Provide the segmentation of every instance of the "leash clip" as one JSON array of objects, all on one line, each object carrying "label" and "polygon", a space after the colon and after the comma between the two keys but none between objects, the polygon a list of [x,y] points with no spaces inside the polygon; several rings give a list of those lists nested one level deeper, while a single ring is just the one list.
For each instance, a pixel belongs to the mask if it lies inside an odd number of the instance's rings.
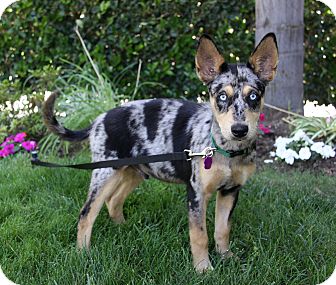
[{"label": "leash clip", "polygon": [[198,152],[192,152],[192,150],[185,149],[184,151],[186,154],[188,158],[187,157],[187,161],[190,161],[193,157],[200,156],[203,158],[210,157],[212,157],[216,148],[208,147],[206,147],[203,151],[196,153]]},{"label": "leash clip", "polygon": [[38,156],[38,152],[35,150],[31,152],[32,159],[31,160],[32,163],[35,162],[39,161]]}]

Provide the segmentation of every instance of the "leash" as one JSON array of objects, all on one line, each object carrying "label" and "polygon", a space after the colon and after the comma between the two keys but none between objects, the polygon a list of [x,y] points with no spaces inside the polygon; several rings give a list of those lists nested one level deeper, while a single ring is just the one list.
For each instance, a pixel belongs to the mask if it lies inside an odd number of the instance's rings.
[{"label": "leash", "polygon": [[32,154],[31,164],[35,166],[39,166],[51,168],[65,168],[84,169],[89,170],[101,168],[108,168],[112,167],[117,168],[128,165],[135,165],[151,163],[169,161],[189,160],[187,152],[178,152],[166,154],[153,155],[149,156],[140,156],[127,158],[115,159],[110,160],[79,164],[67,165],[46,162],[39,160],[37,151],[33,151]]},{"label": "leash", "polygon": [[127,158],[115,159],[104,161],[100,161],[96,162],[79,164],[67,165],[60,164],[47,162],[39,160],[37,151],[31,151],[32,156],[31,163],[34,166],[39,166],[51,168],[65,168],[84,169],[88,170],[93,169],[104,168],[108,168],[112,167],[117,168],[124,166],[144,164],[151,163],[169,161],[190,161],[194,157],[200,156],[204,158],[212,157],[214,153],[214,148],[207,147],[201,152],[195,153],[190,150],[185,150],[182,152],[176,152],[172,153],[155,155],[131,157]]},{"label": "leash", "polygon": [[89,170],[101,168],[111,168],[109,167],[119,168],[123,166],[135,165],[153,163],[157,162],[172,161],[189,161],[195,157],[202,157],[204,160],[204,169],[210,169],[212,164],[212,159],[214,152],[218,152],[225,157],[233,157],[248,154],[248,149],[241,150],[237,151],[227,151],[220,148],[216,143],[213,137],[211,136],[213,147],[207,147],[202,151],[197,153],[190,150],[186,149],[182,152],[178,152],[146,156],[140,156],[116,159],[87,163],[67,165],[60,164],[47,162],[39,160],[37,151],[31,151],[32,156],[31,163],[34,166],[39,166],[51,168],[68,168]]}]

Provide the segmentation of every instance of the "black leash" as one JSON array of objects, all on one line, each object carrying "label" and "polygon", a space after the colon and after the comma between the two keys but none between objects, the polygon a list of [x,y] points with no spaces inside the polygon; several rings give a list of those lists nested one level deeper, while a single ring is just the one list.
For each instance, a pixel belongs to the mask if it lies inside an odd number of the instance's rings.
[{"label": "black leash", "polygon": [[31,163],[34,166],[40,166],[52,168],[66,168],[83,169],[90,170],[88,169],[108,168],[112,167],[115,168],[119,168],[123,166],[135,165],[151,163],[169,161],[190,161],[194,157],[203,157],[205,164],[205,169],[210,169],[212,162],[212,157],[215,151],[217,151],[221,154],[226,157],[233,157],[248,154],[248,149],[241,150],[235,151],[226,151],[220,148],[215,144],[215,147],[206,147],[203,151],[199,152],[195,152],[186,149],[182,152],[177,152],[165,154],[152,155],[148,156],[141,156],[125,158],[115,159],[111,160],[88,163],[69,165],[65,165],[41,161],[39,160],[37,151],[31,151],[32,156]]},{"label": "black leash", "polygon": [[35,166],[40,166],[52,168],[63,168],[86,169],[86,170],[90,169],[107,168],[112,167],[117,168],[128,165],[135,165],[151,163],[157,162],[172,161],[179,161],[186,160],[190,159],[188,152],[184,151],[185,152],[179,152],[164,154],[155,155],[147,156],[140,156],[128,158],[115,159],[111,160],[88,163],[69,165],[63,165],[59,164],[40,161],[38,157],[38,152],[34,151],[30,154],[32,154],[31,164]]}]

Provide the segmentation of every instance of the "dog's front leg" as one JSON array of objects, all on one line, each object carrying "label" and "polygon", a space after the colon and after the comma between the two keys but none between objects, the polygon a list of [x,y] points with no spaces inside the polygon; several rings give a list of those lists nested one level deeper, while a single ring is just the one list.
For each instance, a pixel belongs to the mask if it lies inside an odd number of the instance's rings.
[{"label": "dog's front leg", "polygon": [[240,187],[237,186],[230,189],[222,189],[217,192],[216,204],[215,227],[215,235],[214,235],[216,243],[216,249],[218,253],[222,255],[223,258],[227,257],[231,257],[233,255],[231,251],[229,251],[229,237],[231,226],[231,216],[232,214],[238,199],[239,189]]},{"label": "dog's front leg", "polygon": [[206,224],[206,213],[207,205],[211,194],[205,193],[200,189],[196,189],[190,185],[186,188],[188,188],[188,200],[189,222],[189,230],[191,249],[193,257],[193,264],[195,268],[198,272],[202,272],[213,269],[209,259],[208,250],[208,238]]}]

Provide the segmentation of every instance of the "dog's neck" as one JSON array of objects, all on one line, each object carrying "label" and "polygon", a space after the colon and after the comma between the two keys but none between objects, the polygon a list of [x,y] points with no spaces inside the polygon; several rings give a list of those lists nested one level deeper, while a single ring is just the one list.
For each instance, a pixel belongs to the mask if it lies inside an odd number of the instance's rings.
[{"label": "dog's neck", "polygon": [[211,128],[211,133],[214,139],[218,146],[225,150],[234,150],[232,151],[242,150],[247,148],[251,148],[255,145],[256,139],[255,137],[253,140],[241,140],[243,141],[235,140],[228,140],[224,138],[221,132],[221,130],[217,121],[214,116],[213,116]]}]

